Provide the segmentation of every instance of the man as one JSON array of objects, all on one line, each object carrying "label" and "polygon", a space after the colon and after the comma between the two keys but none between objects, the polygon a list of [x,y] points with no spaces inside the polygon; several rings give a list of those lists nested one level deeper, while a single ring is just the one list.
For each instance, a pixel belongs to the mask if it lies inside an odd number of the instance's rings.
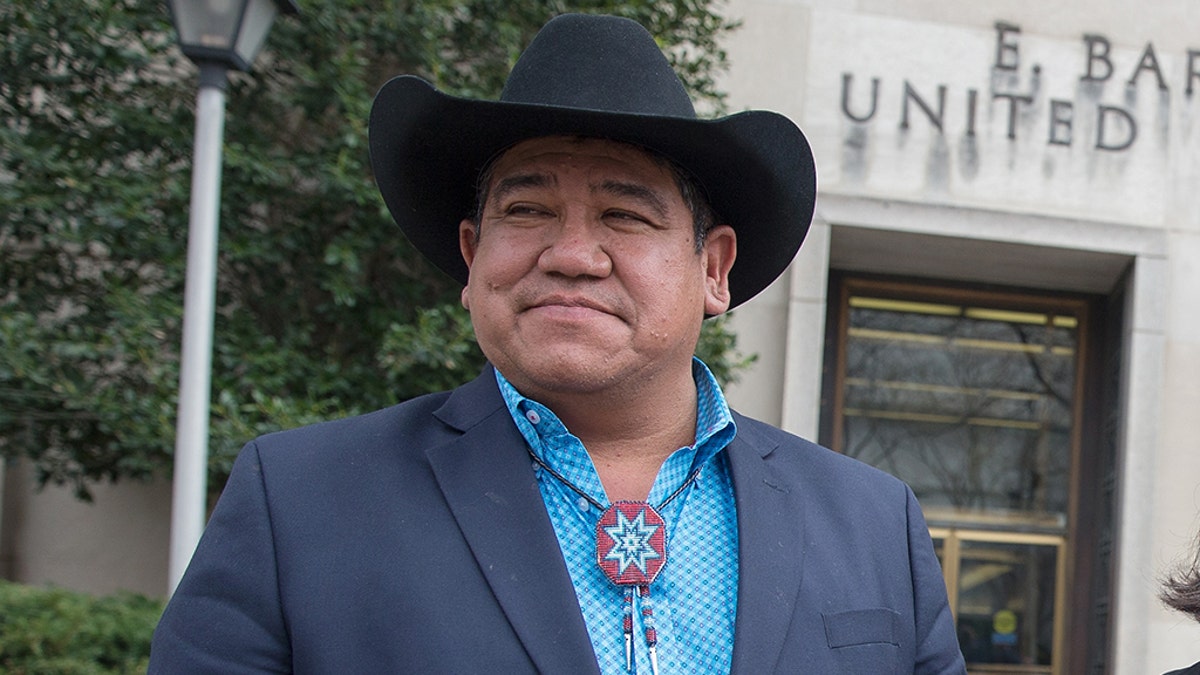
[{"label": "man", "polygon": [[685,90],[648,33],[631,20],[566,14],[547,24],[515,65],[499,102],[455,99],[410,76],[390,81],[376,98],[370,122],[372,162],[384,199],[407,236],[434,264],[465,283],[462,298],[491,367],[470,384],[369,415],[260,438],[243,451],[198,550],[155,635],[151,672],[740,673],[964,673],[937,560],[913,493],[895,478],[730,411],[710,373],[692,357],[702,321],[754,296],[786,269],[807,230],[816,190],[811,154],[801,131],[780,115],[759,110],[712,121],[697,120]]}]

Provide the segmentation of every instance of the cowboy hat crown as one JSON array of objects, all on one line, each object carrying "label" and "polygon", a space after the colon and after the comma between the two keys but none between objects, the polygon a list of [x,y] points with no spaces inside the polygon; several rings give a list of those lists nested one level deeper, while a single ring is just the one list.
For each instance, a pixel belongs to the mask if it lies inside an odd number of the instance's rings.
[{"label": "cowboy hat crown", "polygon": [[749,111],[717,119],[699,119],[684,86],[649,33],[637,22],[613,16],[569,14],[554,18],[541,29],[513,67],[498,101],[467,99],[443,94],[421,78],[403,75],[386,82],[375,98],[369,122],[370,157],[377,184],[393,217],[416,248],[437,267],[465,285],[468,271],[458,248],[458,223],[473,214],[478,176],[493,158],[516,142],[556,134],[594,137],[636,144],[663,155],[688,171],[701,184],[712,207],[738,234],[738,258],[730,274],[731,309],[754,296],[782,274],[800,246],[810,224],[815,198],[815,170],[809,146],[802,132],[784,116],[768,111]]}]

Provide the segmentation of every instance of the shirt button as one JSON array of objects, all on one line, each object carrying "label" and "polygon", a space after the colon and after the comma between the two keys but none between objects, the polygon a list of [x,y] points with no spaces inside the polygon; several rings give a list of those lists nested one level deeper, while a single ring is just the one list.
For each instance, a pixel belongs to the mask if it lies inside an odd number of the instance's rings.
[{"label": "shirt button", "polygon": [[540,423],[541,419],[539,414],[534,410],[529,410],[526,414],[527,419],[533,424],[536,425]]},{"label": "shirt button", "polygon": [[588,511],[590,504],[587,499],[582,497],[578,497],[577,504],[580,510],[584,511]]}]

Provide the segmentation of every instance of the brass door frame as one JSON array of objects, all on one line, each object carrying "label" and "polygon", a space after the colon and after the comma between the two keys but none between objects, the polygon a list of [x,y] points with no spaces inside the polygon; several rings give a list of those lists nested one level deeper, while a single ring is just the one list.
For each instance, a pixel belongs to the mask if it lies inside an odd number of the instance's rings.
[{"label": "brass door frame", "polygon": [[974,672],[1047,672],[1053,675],[1081,671],[1088,646],[1084,644],[1067,644],[1066,635],[1074,635],[1076,623],[1085,621],[1087,617],[1074,611],[1088,608],[1086,599],[1075,596],[1087,590],[1071,591],[1066,575],[1081,563],[1075,557],[1092,555],[1096,532],[1080,532],[1080,506],[1099,486],[1082,484],[1085,404],[1095,396],[1087,387],[1096,352],[1092,333],[1098,329],[1097,317],[1105,321],[1101,298],[1049,291],[1009,289],[958,284],[953,286],[929,281],[835,272],[831,273],[829,315],[826,327],[826,359],[820,441],[836,451],[843,451],[846,346],[849,324],[848,304],[850,295],[864,295],[908,301],[992,306],[1022,311],[1068,314],[1076,317],[1075,394],[1071,405],[1072,427],[1070,436],[1067,516],[1065,529],[1045,522],[1010,523],[986,523],[987,529],[978,529],[982,523],[937,520],[930,533],[955,534],[946,538],[946,559],[953,557],[955,578],[947,577],[947,587],[957,594],[958,545],[962,540],[1003,542],[1006,536],[1021,544],[1052,540],[1058,548],[1055,597],[1054,662],[1052,669],[1015,671],[1003,667]]},{"label": "brass door frame", "polygon": [[1066,538],[1060,535],[933,527],[928,529],[932,538],[942,540],[943,573],[951,609],[957,622],[962,541],[984,543],[1030,545],[1054,547],[1056,552],[1055,566],[1054,631],[1052,641],[1053,656],[1050,666],[990,665],[968,670],[973,675],[989,675],[993,673],[1008,673],[1061,675],[1064,671],[1065,657],[1066,619],[1067,588],[1068,550]]}]

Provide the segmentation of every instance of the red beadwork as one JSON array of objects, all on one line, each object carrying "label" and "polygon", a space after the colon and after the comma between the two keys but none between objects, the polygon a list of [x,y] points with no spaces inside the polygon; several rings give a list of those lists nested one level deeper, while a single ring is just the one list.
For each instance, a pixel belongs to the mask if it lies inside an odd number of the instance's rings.
[{"label": "red beadwork", "polygon": [[664,520],[652,506],[645,502],[618,501],[608,508],[597,523],[597,562],[608,578],[615,584],[621,586],[649,586],[666,563],[667,556]]}]

